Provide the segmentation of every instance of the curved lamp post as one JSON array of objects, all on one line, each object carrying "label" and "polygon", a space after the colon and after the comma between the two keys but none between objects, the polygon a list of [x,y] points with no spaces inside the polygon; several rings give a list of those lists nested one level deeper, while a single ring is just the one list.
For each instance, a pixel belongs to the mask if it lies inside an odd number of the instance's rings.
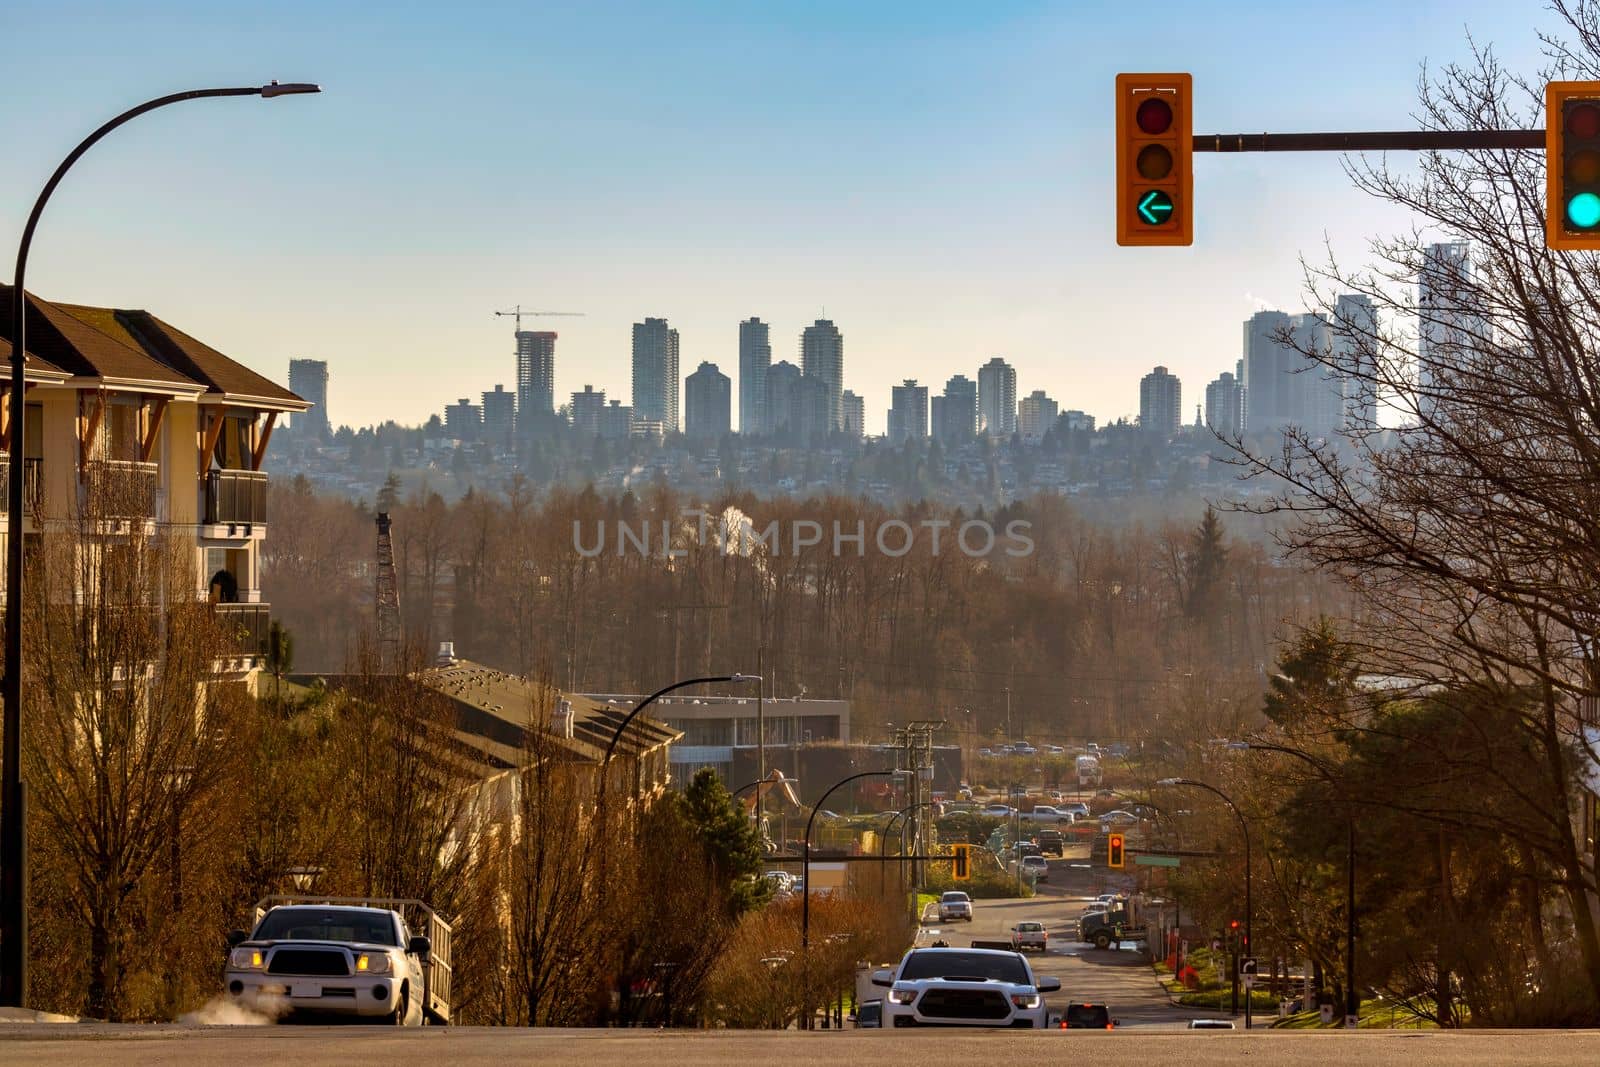
[{"label": "curved lamp post", "polygon": [[16,261],[11,298],[12,330],[10,416],[8,456],[10,467],[5,528],[7,536],[4,677],[0,685],[4,703],[3,754],[0,758],[0,873],[0,1006],[25,1006],[27,952],[25,791],[20,775],[21,679],[24,479],[22,469],[25,410],[26,308],[26,270],[33,237],[45,206],[69,169],[96,143],[123,124],[153,110],[185,101],[217,97],[258,96],[265,98],[321,92],[315,84],[274,82],[261,86],[192,90],[155,98],[112,118],[79,143],[54,171],[35,202],[23,230]]},{"label": "curved lamp post", "polygon": [[833,792],[845,785],[868,777],[901,777],[911,772],[902,770],[859,772],[836,782],[825,791],[813,807],[807,822],[803,842],[802,876],[803,882],[802,926],[802,949],[809,949],[809,901],[811,894],[811,886],[809,878],[810,850],[810,838],[816,816]]},{"label": "curved lamp post", "polygon": [[[1254,952],[1252,881],[1251,840],[1247,822],[1235,803],[1219,789],[1207,783],[1187,778],[1166,778],[1157,781],[1155,785],[1163,787],[1189,787],[1198,788],[1211,792],[1224,802],[1238,821],[1244,842],[1246,870],[1245,875],[1245,943],[1247,951]],[[1245,1029],[1251,1029],[1251,1013],[1250,992],[1247,988],[1245,1002]]]},{"label": "curved lamp post", "polygon": [[[1355,983],[1355,956],[1356,922],[1355,916],[1356,850],[1355,818],[1347,809],[1346,874],[1346,989],[1345,994],[1347,1019],[1359,1015],[1359,999]],[[1228,741],[1224,747],[1233,751],[1246,751],[1255,750],[1279,753],[1297,758],[1312,766],[1325,781],[1331,778],[1327,766],[1307,753],[1284,746],[1252,741]]]}]

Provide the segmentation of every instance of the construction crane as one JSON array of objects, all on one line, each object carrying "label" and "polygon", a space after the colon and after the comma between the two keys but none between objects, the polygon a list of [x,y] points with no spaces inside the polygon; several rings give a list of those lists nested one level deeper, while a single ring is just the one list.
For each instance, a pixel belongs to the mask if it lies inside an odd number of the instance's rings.
[{"label": "construction crane", "polygon": [[578,313],[559,311],[545,311],[525,310],[518,304],[513,309],[504,311],[495,311],[495,317],[514,317],[516,331],[521,333],[521,325],[520,320],[522,316],[535,317],[585,317],[585,313]]}]

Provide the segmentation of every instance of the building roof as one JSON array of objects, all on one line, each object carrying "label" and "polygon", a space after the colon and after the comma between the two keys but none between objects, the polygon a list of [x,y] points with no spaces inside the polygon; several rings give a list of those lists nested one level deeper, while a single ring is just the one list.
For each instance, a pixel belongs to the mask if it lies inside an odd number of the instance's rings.
[{"label": "building roof", "polygon": [[[530,727],[548,732],[550,715],[557,700],[569,700],[573,714],[573,738],[547,732],[543,736],[554,740],[576,760],[597,763],[603,759],[606,749],[629,710],[579,696],[558,693],[522,678],[459,658],[452,663],[418,672],[417,681],[453,701],[458,709],[458,737],[501,766],[516,766],[521,760]],[[656,720],[640,714],[629,725],[616,746],[617,756],[636,757],[664,747],[683,735]]]},{"label": "building roof", "polygon": [[[298,396],[147,312],[48,302],[30,293],[28,297],[28,346],[30,358],[75,377],[99,379],[111,385],[134,385],[288,411],[303,411],[310,405]],[[13,336],[10,309],[11,286],[0,285],[0,341]]]}]

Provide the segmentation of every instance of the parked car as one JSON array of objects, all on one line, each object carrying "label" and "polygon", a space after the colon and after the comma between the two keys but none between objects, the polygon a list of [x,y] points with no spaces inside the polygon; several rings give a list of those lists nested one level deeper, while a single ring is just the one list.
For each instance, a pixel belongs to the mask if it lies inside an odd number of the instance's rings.
[{"label": "parked car", "polygon": [[1036,976],[1026,959],[1018,952],[980,949],[927,948],[910,950],[895,969],[873,972],[872,982],[889,990],[884,1002],[885,1027],[953,1026],[1044,1029],[1048,1016],[1043,994],[1060,990],[1058,978]]},{"label": "parked car", "polygon": [[1048,862],[1041,854],[1023,855],[1022,866],[1025,871],[1032,872],[1038,882],[1047,882],[1049,874]]},{"label": "parked car", "polygon": [[1013,809],[1008,805],[1002,802],[991,802],[982,807],[981,814],[986,816],[1002,818],[1009,818],[1013,813]]},{"label": "parked car", "polygon": [[1104,1004],[1082,1003],[1069,1005],[1063,1014],[1061,1025],[1063,1029],[1101,1029],[1110,1030],[1115,1028],[1115,1021],[1111,1018],[1108,1006]]},{"label": "parked car", "polygon": [[1065,753],[1065,749],[1062,746],[1053,744],[1047,744],[1040,747],[1040,751],[1045,754],[1052,755],[1061,755]]},{"label": "parked car", "polygon": [[1015,754],[1023,756],[1032,756],[1036,755],[1038,750],[1033,746],[1026,742],[1019,742],[1012,747]]},{"label": "parked car", "polygon": [[1044,923],[1036,921],[1024,921],[1010,927],[1012,948],[1019,953],[1031,948],[1043,953],[1048,950],[1048,930]]},{"label": "parked car", "polygon": [[1091,813],[1089,807],[1086,803],[1078,801],[1074,801],[1059,805],[1057,809],[1071,814],[1076,819],[1082,818],[1087,816]]},{"label": "parked car", "polygon": [[988,758],[992,758],[995,754],[992,748],[984,747],[977,750],[977,754],[979,757]]},{"label": "parked car", "polygon": [[868,1000],[860,1003],[854,1016],[854,1023],[857,1028],[883,1028],[883,1002],[879,1000]]},{"label": "parked car", "polygon": [[963,920],[970,923],[973,919],[973,910],[971,900],[967,893],[960,891],[948,891],[942,894],[939,906],[939,917],[941,922],[948,922]]},{"label": "parked car", "polygon": [[1143,821],[1140,817],[1126,810],[1113,810],[1099,816],[1101,821],[1115,825],[1123,826],[1137,824]]}]

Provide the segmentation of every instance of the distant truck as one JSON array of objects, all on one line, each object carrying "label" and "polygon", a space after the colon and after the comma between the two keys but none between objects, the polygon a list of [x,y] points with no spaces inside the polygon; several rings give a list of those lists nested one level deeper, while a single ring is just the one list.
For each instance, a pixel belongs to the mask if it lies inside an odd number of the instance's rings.
[{"label": "distant truck", "polygon": [[1079,755],[1075,760],[1077,778],[1079,789],[1092,788],[1098,788],[1102,781],[1102,773],[1099,759],[1093,755]]},{"label": "distant truck", "polygon": [[1097,949],[1105,950],[1120,942],[1144,942],[1148,940],[1148,922],[1143,914],[1139,897],[1116,899],[1103,909],[1089,911],[1080,918],[1078,932],[1080,941],[1094,944]]},{"label": "distant truck", "polygon": [[401,899],[273,896],[258,902],[253,931],[234,931],[228,938],[230,948],[224,980],[230,998],[246,1007],[274,1015],[282,1013],[362,1018],[402,1025],[449,1024],[451,988],[451,926],[420,901]]},{"label": "distant truck", "polygon": [[1036,805],[1029,811],[1022,812],[1020,818],[1024,821],[1057,827],[1062,824],[1069,824],[1073,819],[1072,814],[1049,805]]}]

